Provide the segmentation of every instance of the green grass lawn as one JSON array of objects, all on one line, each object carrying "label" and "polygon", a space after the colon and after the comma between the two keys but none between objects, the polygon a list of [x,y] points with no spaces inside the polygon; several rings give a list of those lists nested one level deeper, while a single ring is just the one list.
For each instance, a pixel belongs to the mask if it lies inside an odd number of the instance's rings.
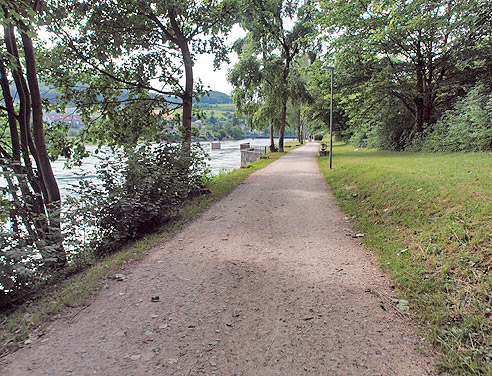
[{"label": "green grass lawn", "polygon": [[235,111],[234,107],[230,108],[231,105],[213,105],[218,107],[216,107],[204,109],[203,110],[207,120],[213,116],[218,120],[226,121],[228,119],[227,115],[231,116],[234,112]]},{"label": "green grass lawn", "polygon": [[[157,233],[149,235],[138,241],[129,244],[120,251],[100,260],[90,267],[59,282],[42,291],[37,298],[33,297],[32,301],[20,306],[16,311],[0,314],[0,355],[19,348],[29,336],[36,338],[43,333],[48,324],[60,315],[64,314],[68,308],[74,308],[75,315],[87,305],[103,285],[106,278],[110,278],[123,269],[130,267],[132,263],[144,257],[153,247],[169,238],[176,233],[187,223],[198,215],[215,202],[226,196],[252,173],[273,162],[286,153],[269,153],[270,159],[263,159],[251,164],[249,168],[236,169],[230,172],[218,175],[209,181],[207,185],[213,193],[205,195],[189,201],[185,204],[174,219]],[[296,141],[284,143],[291,150],[295,149]]]},{"label": "green grass lawn", "polygon": [[212,105],[216,108],[220,109],[222,111],[230,111],[234,112],[235,111],[235,107],[234,103],[229,103],[231,104],[220,104]]},{"label": "green grass lawn", "polygon": [[382,266],[394,280],[401,296],[409,300],[411,311],[426,331],[440,359],[436,367],[452,374],[467,375],[492,375],[492,155],[488,153],[396,153],[365,149],[356,150],[350,146],[335,143],[333,155],[333,170],[329,170],[328,157],[319,158],[319,164],[341,207],[352,219],[357,231],[364,233],[366,246],[379,256]]}]

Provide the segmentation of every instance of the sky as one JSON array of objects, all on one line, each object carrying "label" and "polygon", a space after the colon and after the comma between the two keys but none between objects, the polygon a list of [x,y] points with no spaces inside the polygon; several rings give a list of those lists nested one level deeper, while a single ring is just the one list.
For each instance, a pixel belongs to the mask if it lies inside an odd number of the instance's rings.
[{"label": "sky", "polygon": [[[231,52],[230,55],[231,64],[222,63],[220,69],[216,71],[213,70],[213,55],[207,54],[198,56],[194,68],[195,78],[200,78],[205,87],[211,90],[219,91],[229,95],[232,90],[232,86],[227,81],[228,68],[229,69],[239,60],[235,52]],[[234,25],[227,39],[227,44],[230,46],[237,39],[245,36],[246,32],[238,25]]]},{"label": "sky", "polygon": [[[232,87],[227,80],[228,69],[230,69],[239,60],[235,52],[230,52],[230,64],[223,62],[218,70],[214,71],[213,62],[213,55],[207,54],[198,55],[194,68],[194,76],[195,80],[200,78],[205,88],[208,89],[222,92],[229,95],[232,91]],[[243,37],[247,34],[237,23],[232,29],[226,40],[227,46],[232,46],[233,42],[238,39]],[[42,28],[39,32],[39,37],[50,45],[49,38],[50,34]]]}]

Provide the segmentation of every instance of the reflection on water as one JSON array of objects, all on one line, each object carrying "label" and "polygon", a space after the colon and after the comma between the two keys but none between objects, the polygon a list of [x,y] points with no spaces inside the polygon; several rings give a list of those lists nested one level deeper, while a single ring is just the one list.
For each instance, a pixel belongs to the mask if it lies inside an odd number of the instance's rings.
[{"label": "reflection on water", "polygon": [[[202,147],[209,155],[211,159],[208,163],[209,168],[214,176],[223,170],[231,170],[239,167],[241,158],[240,153],[240,144],[249,142],[251,147],[264,149],[264,147],[269,145],[269,139],[246,139],[238,141],[221,141],[221,149],[217,150],[210,150],[209,142],[201,142]],[[86,178],[96,178],[96,167],[100,160],[94,153],[96,146],[87,146],[87,149],[90,154],[88,158],[84,159],[82,166],[69,169],[64,168],[65,159],[61,158],[52,163],[54,173],[59,185],[62,196],[66,197],[70,186],[76,184],[82,175]],[[275,143],[278,144],[278,139]]]}]

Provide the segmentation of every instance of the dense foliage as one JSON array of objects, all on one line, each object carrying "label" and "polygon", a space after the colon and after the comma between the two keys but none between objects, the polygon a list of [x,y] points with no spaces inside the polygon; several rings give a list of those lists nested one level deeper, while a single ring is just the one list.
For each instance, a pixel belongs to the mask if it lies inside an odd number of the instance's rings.
[{"label": "dense foliage", "polygon": [[481,84],[479,84],[468,92],[464,97],[459,99],[455,104],[452,109],[447,110],[429,133],[424,132],[420,139],[421,144],[415,139],[414,146],[418,149],[429,151],[492,151],[492,93],[490,89]]},{"label": "dense foliage", "polygon": [[[0,298],[10,300],[20,292],[48,279],[56,270],[65,268],[71,256],[64,247],[60,217],[62,210],[59,190],[50,165],[48,142],[54,158],[60,155],[81,158],[85,156],[84,141],[130,147],[142,141],[155,140],[162,133],[169,107],[182,107],[181,126],[183,149],[156,147],[156,157],[144,150],[126,155],[126,161],[134,167],[107,164],[106,191],[86,186],[101,210],[107,208],[98,217],[102,236],[107,236],[106,240],[91,238],[93,245],[99,250],[118,246],[169,217],[169,213],[186,195],[203,169],[196,164],[198,160],[191,147],[192,98],[204,95],[201,85],[194,82],[192,66],[196,54],[208,52],[216,53],[216,63],[227,59],[223,38],[234,17],[235,1],[171,1],[155,4],[138,1],[61,1],[0,0],[0,18],[4,31],[0,49],[0,71],[2,92],[0,161],[6,183],[1,192],[2,205],[1,210]],[[48,130],[43,123],[43,106],[61,110],[68,105],[75,105],[86,125],[82,137],[76,139],[66,138],[67,126],[51,126]],[[37,30],[43,24],[57,36],[52,47],[45,49],[42,43],[35,43]],[[55,86],[58,93],[56,105],[42,99],[38,72],[44,83]],[[124,180],[128,190],[133,177],[134,196],[116,184]],[[72,244],[68,249],[75,252],[80,245]],[[153,186],[144,184],[146,173]],[[120,178],[115,175],[124,171],[126,175]],[[80,223],[91,223],[90,216]],[[137,192],[139,183],[142,189],[140,197]],[[139,171],[140,176],[130,174]]]},{"label": "dense foliage", "polygon": [[[60,218],[60,193],[51,166],[45,140],[42,102],[38,80],[36,53],[32,37],[36,27],[38,2],[22,1],[15,2],[0,0],[0,22],[3,27],[3,37],[0,41],[0,68],[1,100],[3,104],[0,108],[0,166],[3,177],[0,192],[0,287],[0,306],[4,304],[6,292],[24,287],[36,273],[42,279],[50,270],[62,268],[66,263],[65,254],[62,244]],[[11,88],[11,79],[16,91],[14,98]]]},{"label": "dense foliage", "polygon": [[[390,1],[371,1],[351,2],[343,0],[318,0],[321,11],[316,22],[325,31],[320,37],[326,41],[328,50],[324,60],[335,67],[336,93],[335,104],[339,119],[335,125],[335,129],[356,144],[373,146],[394,150],[419,147],[425,144],[421,141],[436,131],[435,138],[440,137],[444,130],[458,127],[463,130],[464,124],[456,125],[457,117],[451,115],[450,110],[459,111],[465,97],[479,87],[482,96],[490,95],[492,88],[490,76],[492,56],[490,1],[470,0],[440,1],[428,1],[418,0],[402,2]],[[456,147],[454,142],[434,144],[435,150],[491,150],[485,141],[481,147]],[[326,86],[327,78],[314,71],[312,77],[319,86]],[[469,133],[481,133],[470,128]],[[325,98],[330,94],[324,89]]]},{"label": "dense foliage", "polygon": [[80,180],[78,188],[68,200],[65,231],[67,240],[77,255],[91,258],[113,252],[129,241],[134,240],[160,227],[174,215],[187,197],[189,192],[200,187],[207,172],[202,150],[198,146],[194,146],[191,153],[183,151],[183,147],[167,144],[143,145],[117,152],[102,159],[97,171],[98,181]]},{"label": "dense foliage", "polygon": [[194,103],[197,102],[201,104],[201,105],[206,104],[232,104],[233,102],[231,98],[226,94],[218,91],[213,91],[213,90],[202,96],[198,98],[198,101],[195,100]]},{"label": "dense foliage", "polygon": [[[161,2],[151,2],[138,0],[98,1],[51,0],[46,19],[49,28],[57,37],[55,46],[43,62],[44,73],[60,92],[59,101],[75,103],[90,126],[87,131],[105,142],[132,143],[135,137],[156,135],[170,111],[181,107],[180,116],[174,116],[175,121],[180,124],[183,141],[190,143],[192,135],[193,98],[201,97],[205,90],[194,76],[193,67],[197,54],[213,53],[215,66],[228,59],[224,39],[236,15],[236,2],[232,0],[221,1],[217,0],[195,1],[176,0]],[[99,121],[94,121],[94,113],[99,114]]]},{"label": "dense foliage", "polygon": [[310,22],[315,10],[308,6],[310,2],[276,0],[262,1],[255,0],[246,2],[246,11],[241,20],[241,24],[248,32],[247,37],[236,42],[233,48],[241,59],[230,72],[228,78],[234,87],[233,98],[240,112],[248,117],[253,124],[259,124],[258,128],[270,127],[271,141],[271,152],[274,148],[273,139],[273,130],[278,129],[279,139],[279,150],[283,152],[283,141],[287,122],[288,104],[289,100],[293,102],[305,96],[304,84],[295,65],[296,60],[304,53],[313,53],[316,49],[317,43],[310,43],[306,37],[315,30]]},{"label": "dense foliage", "polygon": [[[73,194],[63,203],[64,211],[62,216],[63,232],[63,245],[71,268],[84,268],[98,258],[119,249],[129,241],[137,239],[146,234],[154,232],[176,214],[183,203],[188,197],[189,192],[202,186],[203,180],[208,173],[203,152],[198,145],[192,147],[191,151],[185,150],[179,145],[159,144],[155,145],[140,145],[111,153],[102,158],[98,168],[96,180],[81,179],[77,188],[73,188]],[[40,284],[47,282],[53,274],[42,266],[46,262],[40,251],[49,250],[49,245],[39,242],[28,242],[25,237],[17,237],[2,228],[0,235],[0,244],[2,251],[2,257],[0,265],[1,306],[7,306],[18,300],[22,301],[29,292]],[[3,202],[1,207],[5,210],[9,208],[8,203]]]}]

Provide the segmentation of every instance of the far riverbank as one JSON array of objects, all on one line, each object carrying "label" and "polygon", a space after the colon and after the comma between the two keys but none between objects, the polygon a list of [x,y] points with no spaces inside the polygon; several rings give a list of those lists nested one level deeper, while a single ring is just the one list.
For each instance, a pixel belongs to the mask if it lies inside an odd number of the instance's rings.
[{"label": "far riverbank", "polygon": [[[217,150],[210,150],[209,141],[201,141],[200,143],[211,159],[207,163],[212,175],[216,175],[223,171],[229,171],[240,167],[240,162],[241,158],[239,150],[239,145],[243,143],[250,143],[251,147],[258,148],[263,148],[271,143],[268,138],[249,138],[241,140],[227,140],[221,141],[221,148]],[[67,197],[70,187],[77,183],[82,177],[92,179],[96,178],[96,168],[100,160],[101,152],[98,157],[95,153],[96,145],[88,145],[86,146],[90,156],[84,159],[82,166],[69,169],[64,168],[65,158],[60,158],[52,164],[54,173],[59,185],[62,196]],[[278,144],[278,138],[276,138],[274,143]]]}]

